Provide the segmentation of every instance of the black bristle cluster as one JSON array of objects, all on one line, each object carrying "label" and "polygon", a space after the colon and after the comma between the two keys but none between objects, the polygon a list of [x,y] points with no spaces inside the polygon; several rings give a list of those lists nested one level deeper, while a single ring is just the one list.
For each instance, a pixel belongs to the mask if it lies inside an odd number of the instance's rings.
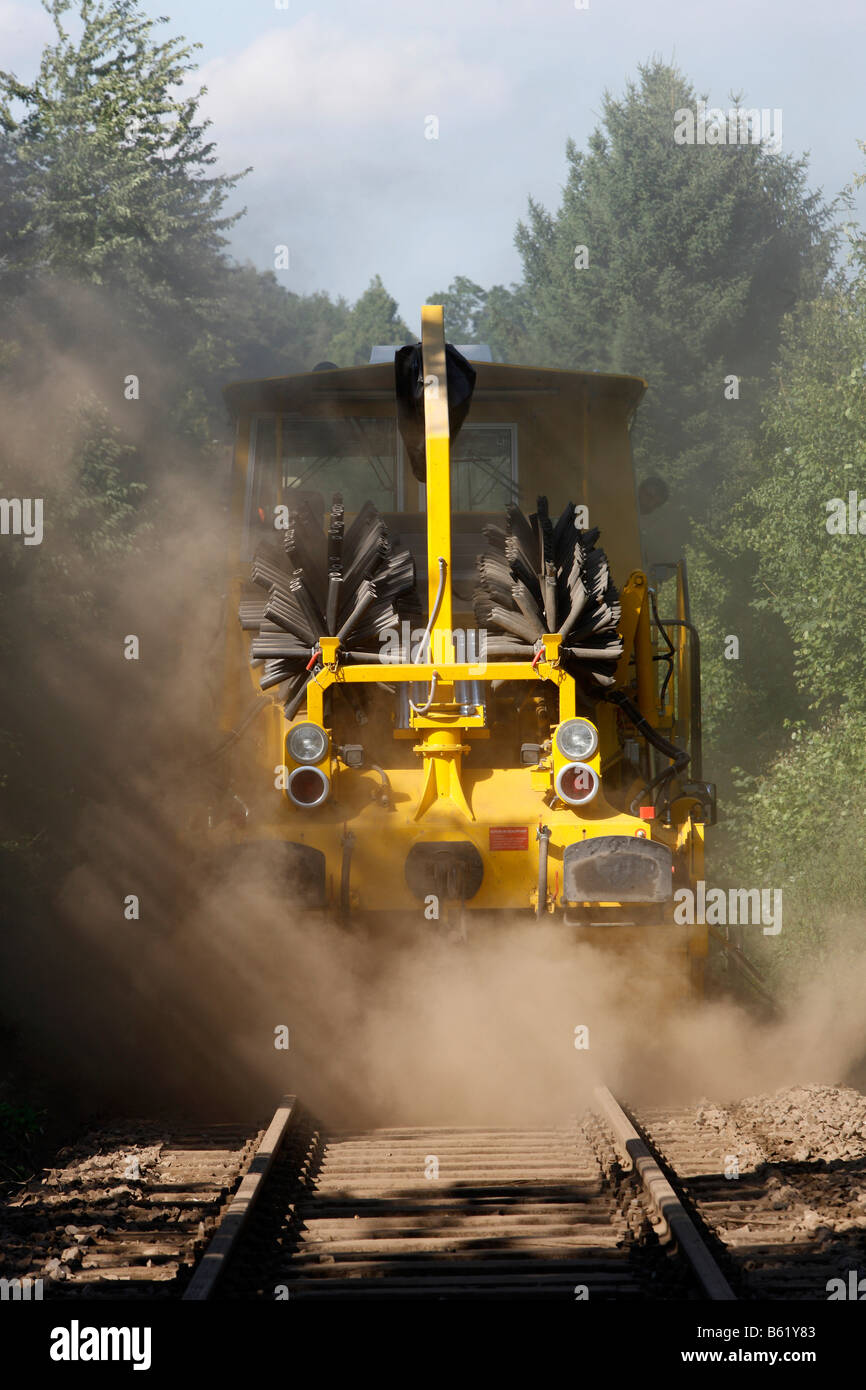
[{"label": "black bristle cluster", "polygon": [[264,662],[260,685],[264,691],[287,682],[285,701],[287,715],[295,716],[311,674],[307,668],[321,635],[337,636],[346,651],[365,649],[375,653],[382,648],[382,633],[398,629],[402,617],[419,612],[413,558],[408,550],[393,550],[385,523],[371,502],[366,503],[347,529],[341,495],[335,494],[326,536],[305,500],[290,514],[282,553],[276,545],[259,548],[252,563],[252,581],[267,593],[262,602],[247,596],[240,602],[239,617],[243,628],[254,632],[250,652],[252,662]]},{"label": "black bristle cluster", "polygon": [[599,529],[581,530],[575,522],[575,506],[570,502],[554,524],[550,516],[546,497],[539,497],[536,512],[527,518],[515,505],[508,508],[505,529],[491,525],[483,528],[490,550],[478,559],[479,583],[474,595],[475,615],[480,626],[506,635],[505,639],[488,638],[488,653],[493,654],[509,640],[535,645],[546,632],[561,634],[560,659],[565,670],[595,687],[612,686],[623,645],[617,629],[621,614],[618,593],[612,581],[604,551],[595,548]]}]

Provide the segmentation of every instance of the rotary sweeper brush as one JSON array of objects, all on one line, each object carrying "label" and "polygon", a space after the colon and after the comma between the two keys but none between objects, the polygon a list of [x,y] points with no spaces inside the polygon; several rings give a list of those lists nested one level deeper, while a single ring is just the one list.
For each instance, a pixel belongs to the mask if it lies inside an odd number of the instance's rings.
[{"label": "rotary sweeper brush", "polygon": [[[595,548],[599,528],[583,532],[576,523],[576,505],[569,503],[554,525],[549,516],[546,496],[538,498],[537,511],[527,519],[515,505],[508,508],[505,529],[489,524],[482,529],[492,551],[478,560],[480,582],[475,594],[474,611],[480,625],[500,631],[508,636],[487,638],[488,655],[535,656],[541,651],[545,634],[556,633],[560,638],[559,658],[561,666],[585,686],[611,687],[624,648],[617,629],[621,614],[618,593],[612,581],[605,553]],[[513,638],[521,639],[523,645],[515,645]]]},{"label": "rotary sweeper brush", "polygon": [[373,504],[366,502],[347,530],[341,495],[334,494],[327,537],[323,535],[308,503],[289,512],[283,555],[275,546],[258,548],[252,566],[252,581],[268,592],[264,602],[245,598],[238,607],[242,627],[256,631],[249,650],[252,663],[262,663],[261,690],[279,688],[286,716],[292,720],[304,699],[306,688],[321,663],[320,636],[335,637],[345,659],[379,661],[385,632],[399,630],[400,620],[420,613],[413,558],[408,550],[393,551],[387,528]]}]

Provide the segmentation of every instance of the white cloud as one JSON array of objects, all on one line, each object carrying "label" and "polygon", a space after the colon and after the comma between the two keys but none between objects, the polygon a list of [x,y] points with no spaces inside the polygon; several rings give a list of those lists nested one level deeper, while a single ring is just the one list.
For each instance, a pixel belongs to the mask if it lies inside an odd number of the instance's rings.
[{"label": "white cloud", "polygon": [[[717,105],[732,87],[743,90],[749,105],[783,107],[789,149],[809,142],[816,154],[814,182],[840,188],[858,162],[852,139],[860,130],[855,42],[837,62],[834,27],[803,37],[801,29],[815,18],[808,0],[770,0],[756,11],[753,0],[729,0],[723,23],[696,10],[685,18],[681,0],[590,0],[589,10],[576,10],[573,0],[439,0],[435,9],[398,0],[380,0],[376,7],[345,1],[293,0],[285,14],[253,7],[240,51],[214,32],[210,52],[219,51],[194,77],[210,89],[203,102],[223,170],[255,166],[232,203],[250,208],[231,236],[234,253],[268,267],[276,244],[289,244],[292,260],[284,282],[301,292],[320,287],[354,298],[378,270],[411,319],[428,290],[466,272],[483,284],[520,275],[512,235],[530,192],[552,209],[561,197],[566,136],[583,145],[600,113],[604,89],[619,93],[654,52],[675,63]],[[839,32],[866,27],[862,0],[837,0]],[[440,140],[424,140],[424,118],[433,113],[440,121]],[[305,3],[318,6],[299,19],[296,11]]]},{"label": "white cloud", "polygon": [[[485,112],[492,116],[508,99],[508,83],[497,64],[463,56],[455,42],[438,34],[374,35],[367,30],[352,32],[309,15],[288,29],[275,29],[259,37],[235,57],[215,59],[205,64],[195,78],[209,88],[202,107],[211,118],[223,153],[253,152],[258,168],[291,150],[293,160],[304,155],[304,140],[316,139],[308,160],[318,163],[328,146],[336,156],[345,142],[378,128],[383,134],[412,120],[422,140],[424,117],[437,114],[441,121],[474,118]],[[382,148],[382,164],[388,161],[389,149]]]},{"label": "white cloud", "polygon": [[[259,265],[272,265],[274,245],[289,244],[292,269],[283,282],[303,292],[320,287],[355,298],[378,269],[414,316],[423,297],[453,263],[455,242],[491,238],[491,224],[501,216],[502,167],[490,152],[508,153],[508,129],[515,119],[515,87],[506,65],[482,43],[472,44],[452,24],[428,34],[415,23],[376,34],[369,25],[336,24],[310,15],[290,26],[261,35],[237,55],[207,62],[194,78],[209,89],[201,110],[214,122],[210,134],[217,144],[221,167],[231,171],[252,164],[255,172],[238,187],[237,201],[250,210],[231,238],[237,255],[251,255]],[[418,259],[410,293],[399,283],[399,266]],[[440,120],[439,140],[425,138],[425,120],[433,114]]]}]

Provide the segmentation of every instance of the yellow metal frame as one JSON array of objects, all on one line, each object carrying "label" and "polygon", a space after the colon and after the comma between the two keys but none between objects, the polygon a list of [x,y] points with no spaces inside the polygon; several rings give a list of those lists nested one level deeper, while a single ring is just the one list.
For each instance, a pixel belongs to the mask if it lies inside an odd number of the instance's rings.
[{"label": "yellow metal frame", "polygon": [[[418,821],[440,800],[471,822],[474,818],[462,784],[462,758],[470,750],[465,738],[488,736],[480,710],[468,715],[455,699],[455,683],[479,679],[478,661],[455,663],[452,630],[450,439],[443,307],[425,304],[422,309],[422,367],[424,379],[427,512],[428,610],[434,617],[430,627],[430,649],[443,655],[444,661],[388,665],[386,673],[381,664],[340,664],[339,640],[325,636],[319,640],[323,666],[307,686],[307,718],[324,726],[324,693],[336,683],[381,683],[385,674],[389,683],[427,683],[436,694],[424,714],[412,709],[407,737],[415,730],[424,731],[425,737],[413,747],[423,760],[422,789],[414,817]],[[559,720],[573,716],[576,702],[574,681],[558,665],[560,634],[545,634],[541,657],[534,666],[530,661],[491,662],[483,679],[554,682],[560,691]],[[442,584],[440,562],[444,562],[445,578]]]}]

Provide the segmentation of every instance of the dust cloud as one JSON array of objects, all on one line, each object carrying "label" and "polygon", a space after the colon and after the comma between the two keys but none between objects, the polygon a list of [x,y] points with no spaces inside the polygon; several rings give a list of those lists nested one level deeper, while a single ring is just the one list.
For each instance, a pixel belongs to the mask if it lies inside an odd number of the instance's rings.
[{"label": "dust cloud", "polygon": [[[44,980],[35,1004],[53,999],[47,1035],[51,1065],[68,1071],[88,1103],[115,1113],[183,1112],[213,1119],[267,1116],[278,1094],[296,1093],[323,1123],[340,1127],[437,1124],[522,1126],[563,1123],[589,1101],[593,1086],[603,1083],[634,1104],[692,1103],[705,1096],[721,1102],[805,1081],[842,1082],[866,1051],[862,1003],[866,966],[813,978],[775,1022],[762,1021],[731,1000],[690,1004],[672,999],[673,977],[650,960],[628,960],[575,942],[563,929],[514,923],[470,934],[464,945],[419,923],[395,941],[312,914],[296,915],[271,887],[236,875],[214,887],[202,884],[184,913],[167,899],[161,922],[146,911],[139,923],[119,923],[116,892],[100,858],[72,872],[60,895],[66,960],[47,994]],[[38,944],[37,977],[58,950],[56,929]],[[288,1029],[289,1049],[274,1047],[282,1028]],[[103,821],[102,853],[112,840]],[[154,864],[152,830],[145,858]],[[190,885],[174,885],[181,903]],[[130,834],[129,822],[110,833]]]},{"label": "dust cloud", "polygon": [[[768,1024],[734,1002],[681,1003],[670,967],[579,944],[569,930],[508,921],[456,944],[421,917],[397,937],[299,912],[266,876],[239,862],[231,872],[190,851],[222,782],[217,715],[223,672],[227,526],[217,479],[176,445],[163,457],[152,410],[131,431],[147,454],[148,495],[135,548],[109,561],[78,543],[75,519],[55,516],[71,495],[75,434],[53,453],[45,452],[45,420],[57,422],[85,394],[105,398],[107,377],[83,371],[72,348],[55,354],[50,375],[6,403],[6,419],[19,422],[4,441],[6,495],[44,495],[48,524],[43,546],[19,559],[5,621],[4,728],[13,731],[19,756],[3,811],[5,923],[0,942],[0,1005],[7,1064],[57,1105],[81,1116],[182,1113],[215,1120],[268,1115],[278,1094],[294,1091],[323,1122],[336,1125],[560,1123],[581,1107],[600,1081],[635,1103],[733,1099],[763,1089],[809,1081],[842,1082],[866,1053],[866,955],[815,971],[789,993],[782,1017]],[[140,660],[123,659],[126,635],[139,636]],[[129,893],[141,900],[138,921],[124,918]],[[280,1028],[288,1029],[289,1049],[274,1046]],[[127,355],[147,377],[140,353]],[[243,757],[244,733],[232,754]]]}]

